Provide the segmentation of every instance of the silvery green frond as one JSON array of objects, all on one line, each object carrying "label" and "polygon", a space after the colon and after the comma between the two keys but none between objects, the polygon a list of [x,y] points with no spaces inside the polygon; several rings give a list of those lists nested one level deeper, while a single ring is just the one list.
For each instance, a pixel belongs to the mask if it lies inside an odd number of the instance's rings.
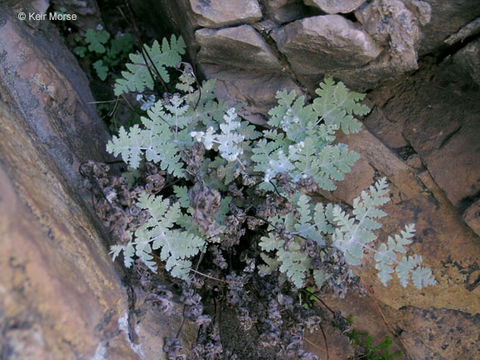
[{"label": "silvery green frond", "polygon": [[128,131],[121,127],[117,136],[113,136],[107,145],[107,151],[115,156],[121,155],[123,160],[132,168],[138,168],[143,154],[147,161],[152,161],[160,164],[161,169],[166,171],[177,177],[185,177],[181,160],[180,153],[184,148],[192,143],[185,126],[189,125],[189,119],[185,116],[188,110],[188,105],[184,105],[181,98],[174,96],[168,104],[164,105],[161,100],[156,102],[147,112],[148,117],[141,117],[143,128],[134,124]]},{"label": "silvery green frond", "polygon": [[[430,268],[420,266],[422,262],[422,257],[418,255],[410,256],[404,255],[407,251],[406,246],[410,245],[415,234],[415,229],[414,224],[408,224],[402,232],[393,238],[389,236],[387,242],[380,245],[375,253],[374,258],[377,262],[375,266],[379,271],[379,276],[385,286],[392,277],[391,274],[396,272],[402,286],[406,288],[410,278],[416,287],[420,289],[425,286],[432,285],[436,283],[434,279]],[[398,255],[401,255],[400,260]]]},{"label": "silvery green frond", "polygon": [[236,161],[243,152],[243,148],[239,145],[244,141],[244,136],[238,131],[241,126],[241,123],[238,119],[235,108],[231,107],[224,116],[224,122],[219,125],[220,133],[215,133],[213,127],[209,127],[205,132],[201,131],[194,131],[189,134],[198,141],[202,142],[207,150],[212,149],[214,145],[218,145],[218,150],[221,156],[229,162]]},{"label": "silvery green frond", "polygon": [[204,247],[205,243],[204,239],[194,234],[187,231],[175,228],[175,225],[182,220],[182,215],[179,202],[170,205],[169,199],[164,199],[160,196],[156,197],[142,192],[139,198],[137,206],[142,209],[147,210],[151,217],[148,221],[135,231],[134,236],[134,240],[131,244],[135,246],[135,253],[152,271],[156,271],[156,265],[153,259],[152,250],[160,250],[160,259],[166,262],[166,268],[174,276],[186,276],[190,267],[189,259],[196,255]]},{"label": "silvery green frond", "polygon": [[369,187],[369,192],[363,190],[360,196],[354,199],[353,204],[353,217],[351,217],[337,205],[333,212],[337,228],[332,239],[335,246],[344,252],[346,261],[351,265],[359,265],[363,256],[363,251],[365,247],[378,237],[372,231],[378,229],[382,226],[375,220],[386,215],[379,207],[383,205],[389,200],[387,183],[385,177],[374,184],[376,185]]},{"label": "silvery green frond", "polygon": [[326,78],[320,85],[316,92],[319,97],[315,98],[313,102],[313,109],[324,123],[328,125],[334,125],[337,129],[341,128],[344,133],[348,134],[360,131],[361,123],[352,115],[367,115],[370,109],[365,105],[359,103],[366,95],[348,90],[342,82],[335,83],[332,78]]},{"label": "silvery green frond", "polygon": [[158,72],[164,82],[168,83],[170,79],[167,69],[167,67],[175,68],[181,60],[181,55],[185,54],[185,44],[181,36],[177,39],[173,34],[169,42],[165,37],[161,45],[155,40],[151,47],[144,45],[144,49],[148,56],[143,56],[138,52],[129,55],[131,63],[126,63],[127,71],[122,71],[122,78],[118,79],[114,86],[114,92],[116,96],[130,92],[142,92],[146,89],[152,90],[154,86],[154,80],[151,75],[156,76]]},{"label": "silvery green frond", "polygon": [[280,128],[284,131],[289,139],[294,142],[303,140],[305,136],[304,134],[307,124],[315,121],[316,118],[311,105],[305,105],[305,96],[301,96],[297,97],[294,90],[289,93],[286,91],[281,91],[277,92],[276,97],[279,104],[268,112],[271,117],[268,123],[270,126]]}]

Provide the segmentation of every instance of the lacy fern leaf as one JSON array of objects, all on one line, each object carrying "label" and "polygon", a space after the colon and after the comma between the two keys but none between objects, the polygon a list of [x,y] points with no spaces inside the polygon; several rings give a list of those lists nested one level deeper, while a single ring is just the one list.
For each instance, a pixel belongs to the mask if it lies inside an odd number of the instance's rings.
[{"label": "lacy fern leaf", "polygon": [[146,89],[152,90],[154,86],[154,81],[152,74],[156,76],[157,71],[164,82],[168,83],[170,78],[166,67],[175,67],[181,61],[181,57],[185,52],[185,44],[181,36],[177,39],[173,34],[169,42],[165,37],[161,45],[155,40],[151,47],[144,45],[144,51],[149,56],[144,56],[138,52],[130,55],[131,63],[126,63],[127,71],[122,71],[122,77],[116,81],[114,88],[114,92],[116,96],[130,92],[142,92]]},{"label": "lacy fern leaf", "polygon": [[[142,192],[136,205],[140,208],[148,211],[151,217],[148,221],[135,231],[133,241],[122,247],[118,245],[112,247],[112,251],[115,257],[123,251],[126,266],[132,264],[134,254],[153,271],[156,271],[156,265],[152,255],[153,250],[160,249],[160,259],[166,262],[166,268],[173,276],[184,278],[188,275],[191,264],[190,259],[201,251],[205,245],[205,241],[200,237],[187,231],[175,228],[176,223],[180,220],[182,215],[179,203],[175,203],[171,206],[168,199],[164,199],[160,196],[156,197]],[[135,253],[133,254],[132,248],[135,248]]]},{"label": "lacy fern leaf", "polygon": [[328,125],[334,125],[337,129],[341,128],[344,133],[348,134],[360,131],[361,123],[351,115],[366,115],[371,110],[365,105],[357,103],[364,99],[365,95],[348,90],[342,82],[335,83],[332,78],[326,78],[316,91],[316,93],[319,97],[313,100],[313,109],[321,119]]},{"label": "lacy fern leaf", "polygon": [[381,243],[377,250],[370,245],[377,237],[374,232],[382,226],[377,220],[387,215],[384,211],[378,208],[389,201],[387,183],[385,177],[370,187],[369,192],[363,191],[360,196],[354,199],[353,206],[353,217],[351,217],[337,205],[333,212],[337,227],[332,240],[333,244],[345,254],[345,259],[349,265],[360,265],[365,249],[373,251],[376,262],[376,269],[379,270],[378,276],[385,286],[392,278],[392,274],[396,272],[402,286],[406,287],[411,277],[415,286],[420,289],[425,286],[436,284],[430,268],[420,266],[422,262],[421,256],[408,256],[404,255],[407,251],[406,246],[410,244],[415,233],[415,228],[413,224],[407,225],[404,231],[394,237],[388,237],[387,243]]}]

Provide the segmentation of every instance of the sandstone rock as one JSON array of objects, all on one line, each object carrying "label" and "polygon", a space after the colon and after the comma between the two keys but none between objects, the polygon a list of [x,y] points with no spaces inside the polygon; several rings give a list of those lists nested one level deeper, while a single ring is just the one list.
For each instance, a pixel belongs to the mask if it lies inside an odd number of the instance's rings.
[{"label": "sandstone rock", "polygon": [[[76,61],[72,54],[63,46],[59,46],[54,41],[60,42],[55,35],[55,29],[51,27],[49,38],[42,37],[39,32],[27,33],[26,27],[20,27],[16,20],[11,20],[6,15],[6,8],[0,16],[4,19],[0,34],[0,48],[4,49],[0,62],[0,81],[4,84],[0,88],[2,96],[12,98],[15,104],[22,110],[25,120],[57,165],[72,184],[79,184],[80,176],[77,171],[80,162],[87,159],[103,160],[99,154],[103,154],[108,135],[106,128],[98,119],[86,76],[79,69],[72,66]],[[83,139],[88,139],[88,145]]]},{"label": "sandstone rock", "polygon": [[227,2],[220,0],[189,0],[195,26],[215,28],[246,23],[252,23],[258,21],[262,18],[261,8],[256,0],[232,0]]},{"label": "sandstone rock", "polygon": [[276,22],[280,24],[286,23],[301,18],[304,14],[304,10],[302,6],[302,0],[264,0],[263,2],[266,11],[266,15]]},{"label": "sandstone rock", "polygon": [[353,23],[339,15],[326,15],[307,18],[293,22],[272,33],[279,49],[287,58],[293,69],[297,74],[306,75],[315,75],[322,74],[329,70],[338,69],[352,68],[366,64],[376,58],[382,50],[369,35],[356,27]]},{"label": "sandstone rock", "polygon": [[345,13],[349,13],[357,9],[361,5],[366,1],[364,0],[304,0],[306,5],[313,6],[318,8],[326,13],[330,14]]},{"label": "sandstone rock", "polygon": [[[37,31],[18,21],[12,11],[0,4],[0,129],[0,247],[0,329],[2,336],[0,343],[0,357],[11,359],[119,359],[162,358],[163,352],[150,353],[150,341],[146,336],[150,330],[157,336],[173,336],[179,328],[170,327],[147,311],[138,327],[143,343],[139,343],[135,331],[135,304],[127,294],[114,265],[107,253],[107,235],[91,214],[90,196],[81,185],[78,170],[79,164],[88,159],[103,159],[105,141],[108,135],[104,125],[97,117],[86,78],[51,24],[45,23],[48,32]],[[158,327],[145,326],[153,316]]]},{"label": "sandstone rock", "polygon": [[201,64],[218,64],[226,68],[239,68],[248,69],[262,73],[269,72],[278,72],[282,69],[279,62],[260,35],[255,29],[248,25],[240,25],[242,26],[219,29],[200,29],[195,32],[195,38],[200,46],[200,51],[197,58]]},{"label": "sandstone rock", "polygon": [[[465,201],[475,196],[480,189],[480,160],[477,135],[480,132],[478,90],[469,78],[459,72],[454,62],[448,60],[434,70],[430,67],[426,67],[414,78],[392,84],[392,91],[395,95],[382,107],[382,112],[388,120],[387,124],[395,123],[405,139],[420,157],[438,185],[444,192],[453,205],[463,212]],[[384,135],[371,127],[375,134],[383,140]]]},{"label": "sandstone rock", "polygon": [[[480,244],[477,237],[463,223],[452,206],[426,171],[415,177],[415,173],[377,139],[365,130],[358,134],[339,137],[338,141],[346,143],[368,161],[354,165],[363,168],[362,172],[348,174],[345,181],[339,184],[339,188],[334,194],[344,201],[351,202],[355,194],[344,188],[344,184],[374,181],[372,173],[387,176],[391,183],[392,200],[385,208],[389,216],[383,220],[385,233],[394,233],[405,224],[416,222],[417,236],[412,248],[424,258],[424,262],[431,266],[439,285],[419,291],[410,286],[406,288],[401,287],[396,279],[385,288],[377,280],[373,262],[367,257],[361,267],[357,267],[356,271],[361,274],[362,282],[372,293],[381,310],[391,332],[397,331],[397,335],[410,357],[417,359],[440,358],[454,358],[455,350],[465,358],[474,358],[479,349],[477,338],[480,319],[477,315],[480,310],[480,292],[477,269],[480,258]],[[367,310],[346,307],[342,304],[355,301],[351,296],[344,301],[331,299],[328,303],[331,307],[344,309],[355,316]],[[370,330],[377,326],[369,323]],[[364,166],[370,166],[374,172],[368,170]],[[382,231],[379,238],[386,237]]]},{"label": "sandstone rock", "polygon": [[480,236],[480,200],[477,200],[464,211],[463,218],[464,220],[475,233]]},{"label": "sandstone rock", "polygon": [[477,39],[468,44],[454,55],[453,60],[455,64],[456,64],[469,74],[473,80],[480,86],[480,40]]},{"label": "sandstone rock", "polygon": [[78,202],[78,196],[67,182],[23,117],[21,112],[15,110],[11,100],[2,96],[0,103],[0,121],[2,130],[0,134],[0,186],[2,190],[0,226],[0,245],[2,249],[0,257],[0,320],[4,351],[10,358],[33,359],[73,359],[81,356],[92,358],[99,348],[106,354],[121,353],[127,358],[136,358],[123,333],[118,331],[117,320],[128,311],[127,297],[102,244],[101,237],[89,215]]}]

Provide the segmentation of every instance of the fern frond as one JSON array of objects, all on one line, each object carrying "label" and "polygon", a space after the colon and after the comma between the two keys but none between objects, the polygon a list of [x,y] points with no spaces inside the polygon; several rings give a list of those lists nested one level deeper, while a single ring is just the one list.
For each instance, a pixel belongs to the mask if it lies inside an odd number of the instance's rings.
[{"label": "fern frond", "polygon": [[335,246],[345,253],[345,260],[351,265],[359,265],[363,256],[363,251],[366,245],[367,245],[377,238],[373,231],[382,227],[375,219],[386,216],[386,213],[377,208],[389,201],[387,184],[385,177],[374,184],[376,185],[370,187],[369,192],[363,191],[360,197],[355,198],[353,202],[354,208],[353,212],[354,218],[349,217],[338,205],[334,210],[334,219],[338,226],[332,240]]},{"label": "fern frond", "polygon": [[359,103],[366,95],[348,90],[342,82],[335,83],[332,78],[326,78],[315,92],[319,96],[313,100],[313,109],[321,119],[328,125],[334,125],[337,129],[341,129],[345,134],[354,133],[360,131],[361,123],[351,115],[367,115],[370,109],[365,105]]},{"label": "fern frond", "polygon": [[[181,55],[185,54],[185,44],[181,36],[177,39],[173,34],[169,42],[165,37],[161,45],[155,40],[151,47],[144,45],[144,49],[148,56],[146,56],[147,63],[143,55],[138,52],[129,56],[131,63],[126,63],[127,71],[122,71],[122,78],[118,79],[114,86],[114,93],[117,97],[124,93],[133,92],[142,92],[146,89],[153,90],[154,84],[154,80],[151,74],[156,74],[153,68],[156,68],[163,81],[168,83],[170,78],[166,67],[176,67],[181,60]],[[150,72],[149,67],[153,67]]]},{"label": "fern frond", "polygon": [[383,243],[380,245],[375,253],[374,258],[377,262],[375,266],[379,273],[379,277],[385,286],[392,277],[391,274],[396,272],[402,286],[406,287],[411,277],[415,286],[420,289],[425,286],[432,285],[436,283],[434,279],[430,268],[420,266],[422,262],[422,257],[417,255],[413,256],[403,256],[398,260],[397,254],[405,254],[407,251],[406,246],[411,244],[413,236],[415,235],[415,230],[414,223],[406,226],[404,231],[394,237],[388,237],[387,244]]},{"label": "fern frond", "polygon": [[175,228],[175,224],[180,220],[182,216],[179,203],[171,205],[168,199],[164,199],[160,196],[156,197],[142,192],[136,205],[140,208],[148,211],[152,217],[135,232],[135,239],[133,243],[135,246],[136,254],[151,270],[155,271],[156,267],[151,254],[153,250],[160,249],[160,259],[166,262],[166,268],[174,275],[185,277],[191,265],[189,259],[199,253],[205,244],[204,239],[187,231]]}]

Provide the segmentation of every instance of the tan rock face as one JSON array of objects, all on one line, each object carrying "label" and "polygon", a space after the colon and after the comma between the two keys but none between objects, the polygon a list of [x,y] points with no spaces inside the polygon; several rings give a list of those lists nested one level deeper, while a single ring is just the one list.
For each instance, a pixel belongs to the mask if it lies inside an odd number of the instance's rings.
[{"label": "tan rock face", "polygon": [[233,0],[229,1],[215,0],[189,0],[195,24],[198,26],[215,28],[246,23],[252,23],[258,21],[262,18],[261,8],[256,0]]},{"label": "tan rock face", "polygon": [[200,46],[200,51],[198,55],[198,61],[203,64],[218,64],[227,65],[232,68],[249,69],[253,69],[260,72],[279,72],[281,68],[280,62],[274,55],[258,32],[252,27],[248,25],[241,25],[241,26],[226,28],[218,30],[214,29],[200,29],[195,32],[195,37]]},{"label": "tan rock face", "polygon": [[382,50],[367,33],[355,27],[353,23],[339,15],[326,15],[311,17],[296,21],[276,31],[272,35],[276,42],[278,48],[287,58],[296,74],[322,74],[326,71],[338,68],[352,68],[366,64],[376,58]]},{"label": "tan rock face", "polygon": [[316,7],[325,12],[329,14],[345,13],[349,13],[357,9],[361,5],[366,1],[364,0],[305,0],[305,4],[307,5]]},{"label": "tan rock face", "polygon": [[[98,159],[99,140],[106,137],[104,126],[91,120],[86,101],[91,99],[85,78],[72,76],[80,81],[74,85],[67,80],[68,68],[61,69],[63,59],[58,58],[56,63],[50,61],[45,55],[41,37],[36,34],[27,35],[5,9],[1,9],[3,19],[0,23],[0,42],[3,53],[0,65],[0,186],[0,242],[2,249],[0,256],[0,321],[2,332],[1,353],[10,358],[33,359],[73,359],[82,356],[90,358],[98,351],[108,354],[118,353],[123,355],[111,358],[136,358],[123,333],[118,331],[117,319],[128,311],[127,297],[107,255],[98,230],[80,199],[81,191],[75,191],[72,187],[78,179],[75,168],[84,156],[95,155]],[[68,54],[59,44],[51,42],[48,49],[51,55]],[[78,68],[70,65],[70,70],[80,73]],[[77,92],[83,86],[84,93],[80,96]],[[84,136],[87,140],[81,143],[79,136]]]},{"label": "tan rock face", "polygon": [[[158,337],[175,336],[182,311],[178,307],[174,323],[169,323],[168,318],[160,314],[153,304],[134,300],[127,293],[108,254],[106,235],[95,219],[89,206],[90,195],[83,189],[78,172],[79,163],[89,159],[103,159],[105,142],[108,136],[104,124],[97,118],[86,78],[52,26],[44,32],[33,30],[18,22],[14,14],[0,4],[0,248],[0,357],[8,359],[113,359],[162,358]],[[184,338],[189,342],[194,335],[187,325]],[[142,311],[142,319],[135,319],[134,311],[137,307]]]}]

